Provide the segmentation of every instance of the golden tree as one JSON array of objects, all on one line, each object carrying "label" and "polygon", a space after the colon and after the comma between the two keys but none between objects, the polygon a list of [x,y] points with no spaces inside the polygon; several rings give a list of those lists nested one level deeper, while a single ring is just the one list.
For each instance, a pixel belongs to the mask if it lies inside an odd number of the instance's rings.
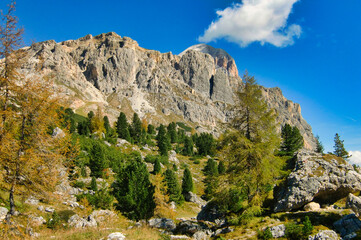
[{"label": "golden tree", "polygon": [[64,155],[68,153],[67,146],[69,139],[68,137],[52,137],[52,129],[58,125],[56,110],[58,107],[58,102],[56,98],[52,97],[52,83],[48,78],[43,79],[29,78],[18,73],[18,69],[25,57],[25,52],[22,50],[16,50],[21,40],[22,29],[16,29],[17,19],[14,15],[15,7],[14,0],[9,6],[7,14],[3,16],[3,21],[0,27],[0,46],[2,59],[0,69],[0,113],[1,117],[0,124],[0,190],[5,191],[9,194],[9,203],[10,209],[7,219],[9,222],[11,216],[15,214],[15,196],[20,195],[35,194],[42,195],[55,186],[57,176],[56,172],[61,161]]}]

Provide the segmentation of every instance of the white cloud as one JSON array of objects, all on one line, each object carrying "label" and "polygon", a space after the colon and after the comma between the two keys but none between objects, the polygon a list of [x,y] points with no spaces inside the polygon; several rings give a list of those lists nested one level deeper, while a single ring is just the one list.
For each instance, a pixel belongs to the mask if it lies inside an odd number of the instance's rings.
[{"label": "white cloud", "polygon": [[355,164],[361,166],[361,151],[349,151],[349,154],[352,155],[349,159],[349,163],[351,164]]},{"label": "white cloud", "polygon": [[299,38],[301,34],[301,26],[294,24],[287,26],[287,20],[293,6],[298,0],[243,0],[242,4],[240,3],[235,4],[223,10],[217,11],[218,19],[211,23],[211,24],[205,32],[203,36],[200,36],[198,40],[202,42],[209,42],[218,39],[223,38],[236,43],[243,47],[245,47],[253,42],[259,42],[262,44],[269,43],[279,47],[285,47],[294,43],[294,38]]}]

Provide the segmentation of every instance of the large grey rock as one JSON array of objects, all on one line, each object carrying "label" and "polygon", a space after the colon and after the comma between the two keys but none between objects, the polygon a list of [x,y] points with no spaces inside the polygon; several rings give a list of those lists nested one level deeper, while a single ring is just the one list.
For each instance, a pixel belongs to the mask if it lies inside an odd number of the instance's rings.
[{"label": "large grey rock", "polygon": [[[229,106],[235,103],[234,99],[235,93],[241,82],[234,59],[223,50],[213,48],[205,44],[192,47],[186,51],[180,56],[141,48],[137,42],[127,37],[122,37],[112,32],[110,33],[57,43],[53,40],[34,44],[25,50],[28,54],[26,62],[22,66],[20,72],[25,76],[35,74],[40,77],[51,75],[55,82],[54,94],[64,98],[71,108],[85,111],[96,110],[100,104],[113,123],[121,111],[126,112],[129,118],[135,111],[142,117],[146,115],[149,123],[168,123],[170,119],[177,119],[201,126],[208,131],[218,134],[223,130],[218,127],[218,122],[227,122],[232,114],[229,110]],[[302,117],[299,105],[284,98],[281,91],[277,88],[261,88],[265,99],[278,114],[277,120],[282,124],[288,123],[299,128],[305,140],[306,148],[315,148],[315,142],[311,128]],[[40,74],[37,69],[41,69]]]},{"label": "large grey rock", "polygon": [[360,216],[361,210],[361,198],[354,195],[350,193],[347,198],[346,203],[346,207],[352,209],[356,216]]},{"label": "large grey rock", "polygon": [[202,225],[197,222],[193,221],[189,221],[185,220],[187,221],[183,221],[178,224],[176,229],[175,232],[179,234],[192,235],[199,231],[200,231],[204,230],[204,226],[203,228]]},{"label": "large grey rock", "polygon": [[31,218],[31,222],[33,226],[40,226],[44,224],[46,224],[46,220],[41,216],[40,217],[34,216],[32,217]]},{"label": "large grey rock", "polygon": [[206,201],[202,199],[194,193],[193,192],[189,192],[184,195],[186,201],[195,203],[196,204],[200,207],[202,207],[206,205],[207,203]]},{"label": "large grey rock", "polygon": [[107,240],[124,240],[127,238],[120,232],[115,232],[113,233],[112,233],[107,236]]},{"label": "large grey rock", "polygon": [[164,229],[170,231],[172,231],[176,229],[176,225],[172,219],[162,218],[153,218],[148,221],[149,226],[157,228]]},{"label": "large grey rock", "polygon": [[70,227],[78,228],[95,227],[97,226],[97,222],[96,221],[93,217],[89,216],[86,218],[82,218],[75,214],[69,218],[68,223]]},{"label": "large grey rock", "polygon": [[89,218],[91,218],[95,219],[96,222],[99,223],[107,221],[117,217],[117,214],[114,212],[110,210],[94,210],[89,216]]},{"label": "large grey rock", "polygon": [[275,198],[277,202],[273,211],[279,212],[284,211],[288,211],[301,208],[306,204],[312,201],[316,202],[333,203],[338,200],[345,197],[350,193],[356,192],[361,190],[361,175],[355,171],[351,165],[345,161],[340,159],[331,159],[325,160],[318,154],[306,151],[298,152],[295,168],[288,177],[285,184],[275,189]]},{"label": "large grey rock", "polygon": [[63,130],[58,127],[57,127],[53,130],[52,137],[57,138],[61,138],[65,137],[65,134]]},{"label": "large grey rock", "polygon": [[4,207],[0,207],[0,222],[1,222],[6,218],[7,214],[9,211],[8,209]]},{"label": "large grey rock", "polygon": [[202,208],[200,212],[198,213],[197,218],[198,221],[206,221],[215,223],[218,227],[222,227],[222,226],[226,225],[226,221],[225,216],[222,212],[220,212],[217,206],[208,204],[203,207]]},{"label": "large grey rock", "polygon": [[210,236],[204,231],[197,231],[197,232],[193,234],[192,238],[196,240],[206,240],[210,239]]},{"label": "large grey rock", "polygon": [[309,240],[338,240],[340,239],[336,232],[335,232],[332,230],[321,230],[321,231],[317,233],[317,234],[313,236],[309,236],[308,239]]},{"label": "large grey rock", "polygon": [[337,231],[341,236],[344,239],[350,239],[350,236],[353,236],[355,232],[356,232],[361,229],[361,221],[354,215],[356,214],[350,214],[343,217],[343,218],[335,222],[334,223],[333,225]]},{"label": "large grey rock", "polygon": [[285,232],[286,228],[284,224],[279,225],[270,227],[270,231],[271,231],[273,237],[276,238],[284,237],[285,236]]},{"label": "large grey rock", "polygon": [[304,206],[304,210],[307,211],[319,211],[320,209],[320,204],[315,202],[311,202],[309,203]]}]

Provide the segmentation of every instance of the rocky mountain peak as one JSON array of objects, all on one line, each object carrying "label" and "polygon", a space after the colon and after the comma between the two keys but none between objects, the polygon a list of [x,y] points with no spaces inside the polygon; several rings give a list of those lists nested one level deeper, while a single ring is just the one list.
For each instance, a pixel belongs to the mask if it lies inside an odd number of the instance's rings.
[{"label": "rocky mountain peak", "polygon": [[179,56],[183,56],[187,51],[196,51],[204,53],[211,55],[214,59],[216,65],[227,70],[229,75],[234,77],[238,76],[238,70],[234,60],[225,50],[217,48],[215,48],[209,45],[205,44],[198,44],[190,47],[185,50],[181,53],[180,52]]},{"label": "rocky mountain peak", "polygon": [[[84,115],[100,106],[111,121],[115,120],[122,110],[130,119],[135,111],[150,123],[154,124],[174,122],[184,122],[201,132],[205,131],[214,133],[217,137],[221,131],[219,122],[227,122],[232,114],[229,110],[235,101],[235,93],[240,85],[241,81],[233,58],[223,50],[214,48],[204,44],[193,46],[179,55],[141,48],[136,41],[128,37],[122,37],[115,33],[111,32],[94,36],[90,35],[74,40],[70,40],[58,43],[52,40],[44,42],[36,43],[25,49],[28,54],[28,61],[22,65],[22,73],[28,76],[39,75],[49,77],[54,80],[56,93],[61,95],[76,112]],[[302,117],[299,105],[285,98],[279,88],[262,88],[265,99],[270,107],[275,109],[278,114],[278,120],[280,124],[288,123],[299,128],[304,137],[307,148],[311,149],[315,147],[315,142],[311,128]],[[40,73],[35,69],[41,69]]]}]

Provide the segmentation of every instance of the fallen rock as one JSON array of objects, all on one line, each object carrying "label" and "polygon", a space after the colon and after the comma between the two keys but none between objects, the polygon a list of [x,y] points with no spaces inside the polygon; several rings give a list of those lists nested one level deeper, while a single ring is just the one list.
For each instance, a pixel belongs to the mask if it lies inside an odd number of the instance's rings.
[{"label": "fallen rock", "polygon": [[283,237],[285,236],[285,232],[286,228],[284,224],[280,224],[282,225],[273,226],[269,228],[272,234],[273,238],[278,238]]},{"label": "fallen rock", "polygon": [[192,238],[196,240],[206,240],[210,239],[210,237],[206,232],[202,231],[197,231],[197,232],[193,234]]},{"label": "fallen rock", "polygon": [[179,164],[179,161],[176,156],[176,152],[173,150],[171,150],[169,156],[169,162],[173,163],[177,165]]},{"label": "fallen rock", "polygon": [[46,207],[45,210],[45,212],[53,213],[55,210],[54,208],[50,207]]},{"label": "fallen rock", "polygon": [[36,216],[32,217],[31,218],[31,222],[33,226],[40,226],[44,224],[46,224],[46,221],[42,216],[38,217],[34,217]]},{"label": "fallen rock", "polygon": [[221,213],[216,205],[208,204],[206,204],[206,205],[202,207],[201,211],[198,213],[197,218],[198,221],[206,221],[215,223],[218,227],[221,227],[226,225],[226,221],[225,216],[222,212]]},{"label": "fallen rock", "polygon": [[0,222],[1,222],[6,218],[7,214],[9,211],[8,209],[4,207],[0,207]]},{"label": "fallen rock", "polygon": [[172,240],[176,240],[180,239],[181,240],[185,239],[189,239],[189,237],[185,235],[170,235],[170,239]]},{"label": "fallen rock", "polygon": [[76,214],[69,218],[68,222],[69,226],[77,228],[94,227],[98,226],[97,225],[97,223],[93,217],[89,216],[86,218],[81,218]]},{"label": "fallen rock", "polygon": [[95,219],[97,223],[100,223],[109,220],[111,218],[117,217],[117,214],[114,212],[110,210],[96,210],[92,212],[89,217]]},{"label": "fallen rock", "polygon": [[25,200],[26,205],[27,204],[34,205],[38,205],[39,204],[39,200],[33,196],[30,196],[29,198]]},{"label": "fallen rock", "polygon": [[350,193],[347,198],[346,203],[346,208],[348,208],[352,209],[356,216],[360,216],[361,214],[361,198],[354,195]]},{"label": "fallen rock", "polygon": [[338,200],[345,197],[350,193],[361,191],[361,174],[357,173],[352,166],[343,159],[335,157],[332,159],[330,155],[323,157],[319,154],[308,151],[302,151],[297,154],[297,158],[295,168],[289,176],[284,184],[274,189],[275,197],[277,203],[274,209],[275,212],[289,211],[301,208],[306,204],[312,201],[326,203],[333,203]]},{"label": "fallen rock", "polygon": [[205,229],[197,222],[186,220],[184,221],[183,221],[178,224],[176,229],[175,232],[179,234],[186,235],[192,235],[199,231],[201,231]]},{"label": "fallen rock", "polygon": [[334,223],[333,225],[335,228],[340,234],[343,239],[350,239],[350,236],[354,235],[354,233],[361,229],[361,221],[357,218],[355,214],[350,214],[343,217],[343,218],[335,222]]},{"label": "fallen rock", "polygon": [[110,234],[109,234],[107,238],[107,240],[123,240],[127,238],[120,232],[115,232]]},{"label": "fallen rock", "polygon": [[162,218],[153,218],[148,221],[149,226],[156,228],[164,229],[170,231],[172,231],[176,229],[176,225],[172,219]]},{"label": "fallen rock", "polygon": [[185,194],[184,193],[185,200],[189,202],[192,202],[196,204],[200,207],[202,207],[206,205],[207,203],[206,201],[202,199],[194,193],[193,192],[189,192]]},{"label": "fallen rock", "polygon": [[315,202],[311,202],[309,203],[304,206],[304,210],[309,212],[310,211],[319,211],[320,209],[320,204]]},{"label": "fallen rock", "polygon": [[336,232],[335,232],[332,230],[321,230],[321,231],[317,233],[317,234],[313,236],[309,236],[308,239],[309,240],[338,240],[340,239]]},{"label": "fallen rock", "polygon": [[58,127],[57,127],[53,130],[52,137],[57,138],[61,138],[65,137],[65,134],[63,130]]}]

